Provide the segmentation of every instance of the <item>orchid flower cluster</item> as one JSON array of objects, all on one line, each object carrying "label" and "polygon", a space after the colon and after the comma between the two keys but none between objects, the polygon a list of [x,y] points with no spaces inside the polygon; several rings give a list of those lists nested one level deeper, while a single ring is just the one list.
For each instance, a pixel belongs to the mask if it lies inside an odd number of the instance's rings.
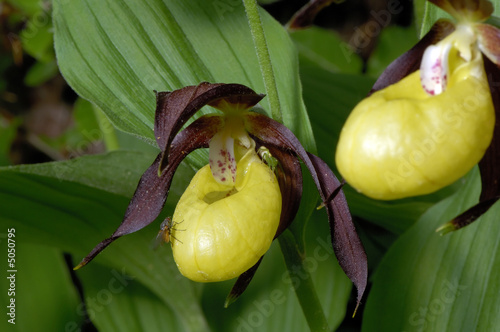
[{"label": "orchid flower cluster", "polygon": [[[318,157],[307,152],[296,137],[287,127],[263,114],[256,106],[264,96],[241,84],[204,83],[168,92],[158,92],[154,128],[155,139],[161,151],[153,163],[144,173],[126,211],[122,223],[112,235],[98,244],[76,268],[82,267],[118,238],[142,229],[157,219],[163,209],[175,171],[184,158],[195,149],[209,148],[209,163],[197,172],[177,204],[173,217],[162,223],[159,238],[171,242],[174,259],[180,271],[185,277],[198,282],[211,282],[238,278],[227,300],[232,303],[246,289],[273,240],[286,230],[296,216],[302,195],[302,179],[301,162],[307,167],[318,189],[322,203],[326,208],[332,236],[332,244],[340,265],[358,289],[358,305],[367,284],[367,259],[353,223],[341,184],[326,163]],[[500,182],[500,171],[490,165],[500,154],[495,139],[495,109],[500,109],[500,96],[491,93],[492,89],[487,72],[500,80],[500,30],[483,22],[493,13],[491,3],[485,0],[429,0],[454,16],[456,23],[440,19],[418,44],[391,64],[376,82],[369,96],[356,106],[342,130],[336,154],[336,162],[339,170],[349,184],[365,195],[378,199],[395,199],[433,192],[459,179],[483,158],[481,170],[493,177],[493,185],[483,180],[482,202],[456,223],[474,219],[490,207],[500,196],[499,190],[494,184]],[[206,104],[220,111],[202,116],[187,125],[187,121]]]},{"label": "orchid flower cluster", "polygon": [[[123,222],[111,236],[98,244],[76,268],[84,266],[117,238],[144,228],[158,217],[165,203],[173,176],[180,162],[194,149],[209,148],[209,163],[198,171],[178,202],[172,220],[162,223],[161,238],[170,240],[175,261],[181,273],[189,279],[199,282],[211,282],[238,278],[228,298],[231,303],[244,291],[273,240],[288,227],[296,215],[302,195],[302,174],[299,158],[310,172],[326,208],[331,228],[333,247],[342,268],[358,288],[358,304],[367,283],[367,267],[366,256],[353,224],[341,184],[324,161],[306,151],[291,131],[282,124],[252,109],[264,96],[241,84],[213,84],[204,82],[196,86],[188,86],[172,92],[158,92],[154,131],[156,140],[161,151],[154,162],[143,175],[127,209]],[[222,112],[203,115],[181,130],[187,120],[206,104]]]}]

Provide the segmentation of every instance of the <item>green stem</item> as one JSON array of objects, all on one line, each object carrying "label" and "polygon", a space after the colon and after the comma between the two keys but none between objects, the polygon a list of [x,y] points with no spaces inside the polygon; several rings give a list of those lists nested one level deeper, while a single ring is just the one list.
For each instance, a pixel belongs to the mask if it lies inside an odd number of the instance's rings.
[{"label": "green stem", "polygon": [[114,126],[109,120],[101,109],[94,105],[93,106],[93,110],[101,132],[104,143],[107,151],[111,151],[119,149],[119,145]]},{"label": "green stem", "polygon": [[281,123],[283,122],[277,88],[270,56],[264,31],[259,13],[257,2],[256,0],[243,0],[249,24],[261,71],[264,81],[267,97],[269,98],[271,109],[271,114],[273,119]]},{"label": "green stem", "polygon": [[[303,311],[311,332],[322,331],[330,331],[329,327],[310,275],[302,263],[303,258],[293,234],[288,230],[278,237],[290,277],[294,280],[298,280],[294,285],[296,294]],[[261,71],[264,81],[266,92],[270,102],[272,119],[282,123],[283,121],[277,87],[271,60],[264,31],[260,17],[256,0],[243,0],[254,44],[257,54]]]},{"label": "green stem", "polygon": [[293,280],[294,289],[302,309],[311,332],[322,331],[330,331],[327,320],[325,316],[310,275],[303,265],[303,255],[299,252],[297,244],[293,234],[287,230],[282,233],[278,239],[280,244],[291,280]]}]

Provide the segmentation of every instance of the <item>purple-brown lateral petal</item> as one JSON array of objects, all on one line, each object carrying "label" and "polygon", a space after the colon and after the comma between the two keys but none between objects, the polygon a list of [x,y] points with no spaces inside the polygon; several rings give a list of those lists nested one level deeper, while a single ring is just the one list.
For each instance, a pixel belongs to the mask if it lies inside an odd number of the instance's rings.
[{"label": "purple-brown lateral petal", "polygon": [[320,158],[306,152],[296,137],[287,127],[276,121],[258,113],[249,113],[246,117],[246,127],[249,133],[258,138],[269,150],[272,145],[280,150],[293,152],[302,160],[309,170],[318,189],[321,198],[327,208],[332,234],[333,247],[340,264],[346,274],[354,283],[358,291],[358,306],[366,287],[367,279],[367,259],[363,247],[354,227],[344,194],[341,189],[330,202],[326,201],[341,184],[326,164]]},{"label": "purple-brown lateral petal", "polygon": [[[359,305],[366,287],[368,272],[367,257],[362,244],[357,234],[343,190],[339,190],[332,200],[325,202],[332,234],[332,242],[335,253],[341,267],[357,288],[357,307]],[[336,191],[342,185],[325,162],[321,159],[313,154],[308,154],[320,179],[320,186],[319,190],[323,193],[321,197],[329,197],[331,193]]]},{"label": "purple-brown lateral petal", "polygon": [[322,201],[325,202],[331,193],[325,193],[320,190],[321,186],[321,181],[311,160],[308,153],[305,150],[296,136],[284,125],[262,114],[251,112],[246,115],[246,121],[245,125],[248,132],[259,140],[265,146],[271,151],[271,147],[277,148],[277,149],[288,153],[292,153],[299,157],[304,163],[310,172],[313,179],[320,193]]},{"label": "purple-brown lateral petal", "polygon": [[482,187],[479,203],[464,212],[449,222],[437,229],[442,235],[457,230],[470,224],[479,218],[482,214],[486,213],[491,206],[500,198],[500,167],[498,167],[498,162],[500,158],[500,69],[492,62],[485,57],[484,62],[485,71],[487,74],[492,99],[495,109],[495,127],[492,141],[485,154],[479,163]]},{"label": "purple-brown lateral petal", "polygon": [[[286,152],[292,152],[302,160],[310,171],[312,170],[311,174],[315,183],[319,188],[319,181],[318,176],[314,173],[314,168],[307,153],[296,136],[284,125],[264,115],[250,111],[245,117],[245,127],[250,134],[258,139],[265,146],[269,149],[273,147]],[[322,197],[323,201],[326,197]]]},{"label": "purple-brown lateral petal", "polygon": [[484,59],[485,72],[487,73],[490,90],[493,103],[495,110],[495,126],[492,141],[485,154],[479,163],[479,167],[481,175],[482,187],[480,201],[488,200],[488,199],[500,196],[500,168],[498,165],[500,158],[500,69],[493,63],[487,59]]},{"label": "purple-brown lateral petal", "polygon": [[163,150],[173,139],[182,126],[193,114],[184,114],[185,110],[194,99],[208,90],[220,85],[222,84],[211,84],[207,82],[203,82],[196,86],[189,86],[170,92],[156,92],[156,107],[154,132],[159,148]]},{"label": "purple-brown lateral petal", "polygon": [[322,9],[332,4],[336,0],[311,0],[298,11],[292,18],[288,24],[289,28],[294,29],[299,29],[308,27],[312,25],[315,17]]},{"label": "purple-brown lateral petal", "polygon": [[456,29],[452,23],[446,20],[439,20],[433,25],[431,29],[415,46],[392,62],[379,77],[372,88],[370,94],[382,89],[399,81],[420,68],[420,65],[423,54],[427,47],[443,39]]},{"label": "purple-brown lateral petal", "polygon": [[479,48],[486,57],[498,66],[500,66],[500,29],[490,25],[486,24],[478,24],[475,28],[478,33]]},{"label": "purple-brown lateral petal", "polygon": [[299,161],[296,156],[288,151],[281,150],[273,146],[268,147],[268,148],[272,156],[279,161],[279,165],[276,169],[276,176],[278,180],[282,198],[282,208],[280,222],[274,238],[277,238],[285,229],[289,227],[291,223],[294,219],[298,211],[302,195],[303,186],[302,179],[302,172]]},{"label": "purple-brown lateral petal", "polygon": [[235,301],[236,301],[246,289],[253,278],[263,258],[263,255],[256,264],[239,276],[237,280],[231,290],[226,299],[224,306],[226,308]]},{"label": "purple-brown lateral petal", "polygon": [[161,152],[157,157],[153,163],[142,176],[134,194],[125,213],[124,219],[116,231],[108,238],[99,243],[82,261],[76,268],[79,268],[85,265],[116,239],[122,236],[139,230],[147,226],[157,218],[161,211],[166,201],[173,176],[177,168],[183,159],[191,152],[199,148],[206,148],[211,138],[216,133],[217,124],[222,120],[217,116],[203,116],[194,122],[176,136],[172,144],[170,154],[170,162],[165,170],[159,178],[157,171],[162,157]]},{"label": "purple-brown lateral petal", "polygon": [[161,172],[165,168],[169,161],[168,160],[170,145],[175,136],[189,118],[195,114],[199,109],[208,104],[215,107],[223,100],[229,104],[243,104],[248,108],[258,103],[263,97],[263,95],[256,94],[253,90],[243,85],[237,84],[213,84],[204,82],[196,86],[190,86],[171,92],[157,92],[157,104],[155,120],[155,137],[160,148],[163,152],[163,156],[159,170]]},{"label": "purple-brown lateral petal", "polygon": [[444,233],[451,231],[457,230],[466,226],[470,224],[475,221],[485,213],[499,200],[500,196],[482,201],[467,210],[452,220],[441,228],[441,229],[445,231]]}]

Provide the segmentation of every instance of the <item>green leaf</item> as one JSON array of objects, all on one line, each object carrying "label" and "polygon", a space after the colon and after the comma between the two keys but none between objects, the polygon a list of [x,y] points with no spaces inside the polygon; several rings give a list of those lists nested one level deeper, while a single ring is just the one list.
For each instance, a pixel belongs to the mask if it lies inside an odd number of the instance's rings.
[{"label": "green leaf", "polygon": [[[6,306],[11,304],[10,299],[14,299],[15,325],[7,321],[13,317],[6,315],[11,309],[4,309],[4,315],[0,323],[1,331],[66,331],[73,323],[77,327],[83,319],[78,310],[79,298],[71,279],[67,265],[60,250],[42,245],[31,244],[26,242],[26,234],[13,223],[5,223],[1,222],[0,247],[5,256],[1,266],[3,272],[0,281],[2,303]],[[14,268],[7,266],[7,248],[15,249]],[[9,238],[16,242],[8,242],[8,229],[13,229],[15,237]],[[12,273],[8,271],[13,269],[18,272]],[[13,280],[6,278],[14,276]]]},{"label": "green leaf", "polygon": [[500,214],[500,204],[496,204],[484,215],[471,225],[445,236],[440,236],[435,232],[437,228],[468,208],[477,203],[480,191],[479,171],[475,168],[460,191],[428,210],[416,224],[412,227],[392,246],[380,266],[373,280],[373,286],[367,302],[364,317],[363,330],[404,331],[422,330],[429,331],[494,331],[500,324],[500,317],[498,316],[500,284],[498,277],[500,270],[500,248],[498,215]]},{"label": "green leaf", "polygon": [[[257,92],[265,92],[264,85],[250,32],[242,4],[235,3],[223,8],[214,3],[209,4],[203,0],[185,1],[139,1],[125,0],[109,2],[86,0],[68,2],[60,0],[54,2],[55,48],[61,72],[77,93],[99,106],[119,129],[142,137],[152,142],[155,101],[153,90],[163,91],[176,89],[188,85],[195,85],[203,81],[246,84]],[[260,11],[275,75],[285,124],[296,133],[303,142],[310,147],[314,147],[311,130],[302,100],[295,50],[285,30],[265,12]],[[261,103],[269,111],[268,99]]]},{"label": "green leaf", "polygon": [[150,332],[161,331],[182,331],[182,324],[172,310],[153,293],[135,280],[123,277],[118,270],[103,267],[99,264],[92,264],[78,273],[85,287],[85,298],[87,314],[99,331],[132,331],[146,331]]},{"label": "green leaf", "polygon": [[[4,203],[0,223],[0,227],[15,227],[20,234],[24,234],[24,241],[36,243],[46,243],[71,253],[80,259],[96,244],[111,234],[121,221],[130,196],[138,180],[137,163],[151,163],[139,158],[140,153],[117,152],[106,155],[86,157],[62,163],[51,163],[31,166],[9,167],[0,169],[0,200]],[[128,236],[125,240],[117,241],[102,254],[96,258],[96,262],[112,267],[124,275],[131,275],[147,287],[175,311],[187,331],[204,331],[206,327],[205,319],[201,311],[196,293],[196,285],[181,276],[172,258],[170,248],[164,248],[155,252],[151,250],[151,243],[157,233],[159,224],[154,224],[142,231]],[[174,181],[185,183],[181,177],[188,172],[181,171]],[[172,213],[174,207],[167,202],[166,212]],[[89,175],[101,173],[102,177]],[[187,175],[188,180],[192,175]]]},{"label": "green leaf", "polygon": [[386,68],[391,62],[410,49],[418,42],[418,37],[416,29],[412,26],[407,28],[396,26],[390,26],[383,29],[378,39],[377,44],[367,63],[367,73],[373,77],[378,77]]},{"label": "green leaf", "polygon": [[416,15],[416,21],[417,29],[419,33],[419,37],[421,38],[429,31],[432,26],[437,20],[441,18],[445,18],[449,20],[453,20],[452,16],[447,13],[438,7],[426,0],[418,0],[414,2],[415,13]]},{"label": "green leaf", "polygon": [[14,174],[31,174],[44,176],[55,182],[67,181],[81,184],[104,191],[127,197],[131,197],[137,185],[138,180],[144,171],[153,161],[156,155],[149,153],[134,151],[121,151],[100,155],[91,155],[73,159],[68,161],[16,166],[14,167],[0,168],[0,175],[9,170]]},{"label": "green leaf", "polygon": [[312,26],[311,28],[291,31],[290,35],[294,42],[299,52],[301,68],[305,66],[318,66],[324,70],[333,73],[360,73],[362,69],[362,60],[358,55],[351,51],[348,44],[340,39],[334,32]]}]

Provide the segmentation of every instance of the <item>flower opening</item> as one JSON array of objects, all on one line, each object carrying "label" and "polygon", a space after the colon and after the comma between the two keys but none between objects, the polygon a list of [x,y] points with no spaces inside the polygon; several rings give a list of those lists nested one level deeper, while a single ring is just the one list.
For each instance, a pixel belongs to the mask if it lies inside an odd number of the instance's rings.
[{"label": "flower opening", "polygon": [[178,241],[172,239],[174,259],[182,274],[190,279],[200,282],[228,280],[237,277],[257,263],[270,246],[279,224],[281,212],[281,192],[274,174],[260,159],[253,149],[248,149],[247,153],[237,162],[237,172],[234,187],[228,189],[228,185],[217,183],[208,166],[199,170],[178,202],[174,215],[174,220],[184,220],[183,224],[184,232],[172,232]]}]

